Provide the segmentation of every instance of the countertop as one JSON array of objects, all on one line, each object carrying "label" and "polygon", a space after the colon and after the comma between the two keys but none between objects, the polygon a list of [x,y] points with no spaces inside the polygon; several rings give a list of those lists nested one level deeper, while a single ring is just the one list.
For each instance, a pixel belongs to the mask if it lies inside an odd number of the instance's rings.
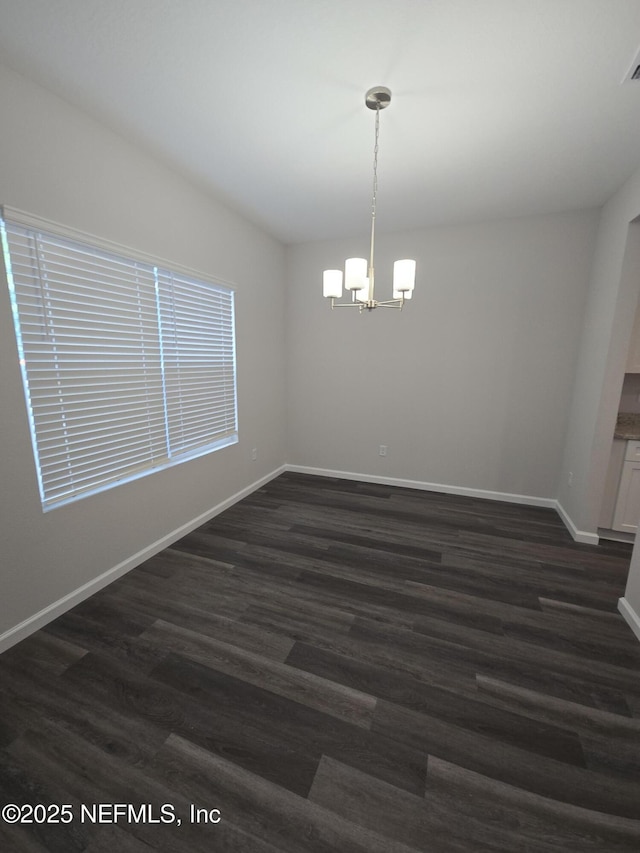
[{"label": "countertop", "polygon": [[640,440],[640,413],[624,413],[622,412],[618,414],[614,435],[614,439],[633,440]]}]

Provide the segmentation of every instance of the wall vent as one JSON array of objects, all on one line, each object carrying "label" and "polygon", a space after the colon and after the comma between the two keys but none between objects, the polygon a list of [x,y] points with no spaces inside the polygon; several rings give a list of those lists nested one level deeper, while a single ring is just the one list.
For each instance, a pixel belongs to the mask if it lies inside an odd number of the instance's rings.
[{"label": "wall vent", "polygon": [[640,82],[640,48],[639,48],[627,72],[621,82],[621,84],[631,82]]}]

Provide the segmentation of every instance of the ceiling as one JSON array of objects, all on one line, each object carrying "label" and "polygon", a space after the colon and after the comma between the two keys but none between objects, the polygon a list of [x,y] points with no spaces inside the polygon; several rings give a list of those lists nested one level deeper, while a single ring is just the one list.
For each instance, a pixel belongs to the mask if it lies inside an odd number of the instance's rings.
[{"label": "ceiling", "polygon": [[640,164],[640,81],[620,85],[640,46],[640,0],[191,0],[0,0],[0,60],[98,118],[286,243],[367,233],[369,223],[375,114],[364,106],[364,91],[378,83],[392,89],[392,104],[381,114],[377,229],[392,231],[601,205]]}]

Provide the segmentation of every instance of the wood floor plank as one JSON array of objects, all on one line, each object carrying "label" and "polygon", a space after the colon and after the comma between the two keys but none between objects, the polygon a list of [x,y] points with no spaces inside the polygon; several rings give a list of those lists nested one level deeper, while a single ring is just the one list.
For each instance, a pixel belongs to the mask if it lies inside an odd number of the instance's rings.
[{"label": "wood floor plank", "polygon": [[308,640],[329,642],[337,635],[347,635],[355,619],[355,614],[342,611],[335,607],[326,606],[314,601],[304,600],[300,597],[294,599],[274,595],[248,607],[240,618],[241,623],[261,626],[277,634],[286,636],[291,642]]},{"label": "wood floor plank", "polygon": [[136,718],[129,713],[129,709],[118,708],[110,698],[104,703],[84,685],[82,690],[74,691],[69,682],[27,672],[12,672],[11,677],[3,679],[3,693],[17,711],[22,721],[21,725],[17,727],[13,740],[27,729],[37,729],[41,720],[48,720],[114,756],[124,763],[136,764],[153,754],[166,739],[167,729]]},{"label": "wood floor plank", "polygon": [[442,566],[455,570],[455,576],[469,577],[469,582],[486,579],[487,584],[497,585],[505,576],[509,577],[511,586],[523,595],[529,592],[539,597],[561,598],[567,595],[567,587],[571,590],[572,600],[591,606],[606,607],[612,610],[616,607],[620,580],[612,576],[609,582],[588,578],[585,572],[576,572],[570,575],[563,569],[549,570],[537,561],[518,565],[518,560],[502,556],[489,563],[482,555],[471,557],[458,551],[446,551],[442,557]]},{"label": "wood floor plank", "polygon": [[586,764],[588,768],[600,774],[622,777],[633,781],[640,778],[640,739],[636,738],[632,741],[622,738],[614,740],[596,735],[583,735],[581,738]]},{"label": "wood floor plank", "polygon": [[26,666],[30,667],[37,667],[58,675],[62,674],[66,668],[84,656],[88,648],[55,636],[48,632],[40,631],[32,635],[3,654],[0,660],[4,665],[10,665],[19,668]]},{"label": "wood floor plank", "polygon": [[[89,834],[81,823],[76,821],[69,824],[50,824],[46,822],[27,824],[19,823],[11,824],[3,819],[0,823],[0,849],[17,853],[21,851],[39,853],[44,850],[54,853],[83,853],[89,838]],[[28,761],[22,761],[13,754],[13,744],[10,749],[0,754],[0,801],[3,806],[8,803],[21,807],[27,804],[67,803],[69,799],[59,800],[61,788],[44,774],[34,774],[33,769]],[[22,735],[15,743],[22,744]]]},{"label": "wood floor plank", "polygon": [[546,853],[562,853],[566,848],[538,838],[524,841],[521,834],[512,832],[506,827],[490,826],[484,821],[462,813],[453,802],[447,803],[428,794],[423,798],[399,790],[330,758],[324,756],[308,798],[362,826],[370,827],[382,835],[418,848],[443,853],[454,853],[468,850],[471,843],[479,853]]},{"label": "wood floor plank", "polygon": [[102,829],[96,835],[85,850],[84,853],[116,853],[152,853],[153,850],[158,850],[158,847],[151,847],[145,842],[132,836],[128,833],[117,826],[110,826]]},{"label": "wood floor plank", "polygon": [[494,737],[498,742],[512,745],[581,766],[586,766],[579,737],[570,728],[541,724],[528,717],[498,708],[480,700],[470,691],[443,689],[399,673],[390,672],[374,665],[359,662],[349,657],[334,654],[297,643],[287,660],[291,664],[359,690],[375,692],[379,698],[443,721],[461,726],[467,731]]},{"label": "wood floor plank", "polygon": [[544,692],[531,690],[502,680],[478,674],[477,682],[480,693],[495,697],[503,702],[504,706],[516,709],[556,723],[563,723],[578,731],[593,734],[611,739],[624,738],[628,740],[640,742],[640,720],[618,713],[614,713],[573,701],[556,697]]},{"label": "wood floor plank", "polygon": [[461,656],[453,657],[445,646],[441,654],[425,655],[424,650],[425,643],[419,634],[405,630],[400,637],[411,637],[411,641],[404,644],[389,642],[388,621],[369,619],[366,624],[380,624],[380,635],[374,630],[366,630],[361,626],[354,636],[351,628],[347,636],[338,635],[328,640],[316,638],[313,644],[316,648],[352,658],[362,663],[375,665],[390,673],[402,673],[417,680],[441,687],[455,690],[462,686],[467,692],[475,689],[476,668],[464,661]]},{"label": "wood floor plank", "polygon": [[231,645],[159,620],[144,633],[143,638],[156,643],[164,649],[174,652],[217,671],[230,675],[247,683],[300,703],[365,729],[370,729],[376,702],[375,697],[337,683]]},{"label": "wood floor plank", "polygon": [[589,853],[593,851],[612,853],[632,853],[640,847],[640,825],[638,821],[609,815],[598,810],[588,810],[527,791],[432,756],[429,765],[425,798],[430,804],[455,808],[459,820],[485,821],[491,826],[512,828],[517,831],[514,850],[537,850],[539,844],[551,843],[563,851],[570,850],[576,853]]},{"label": "wood floor plank", "polygon": [[497,778],[525,791],[533,792],[560,802],[580,806],[590,810],[603,810],[608,814],[640,820],[640,781],[597,774],[558,759],[543,758],[532,752],[505,744],[500,745],[493,739],[476,733],[472,735],[464,729],[382,700],[377,704],[372,731],[389,735],[392,731],[401,743],[409,743],[428,754],[492,778]]},{"label": "wood floor plank", "polygon": [[577,617],[581,617],[588,620],[593,624],[594,619],[601,627],[603,623],[614,624],[619,627],[623,627],[623,620],[618,611],[604,610],[597,608],[590,608],[571,601],[561,601],[540,596],[539,599],[542,609],[553,612],[568,612]]},{"label": "wood floor plank", "polygon": [[[452,655],[456,653],[452,646],[464,649],[466,658],[477,660],[479,668],[490,658],[496,658],[517,665],[535,665],[539,662],[541,646],[546,647],[545,668],[560,673],[565,673],[579,677],[596,679],[600,684],[619,690],[624,689],[635,694],[640,693],[640,665],[635,664],[635,655],[630,655],[630,666],[625,666],[628,660],[609,662],[594,659],[583,654],[579,655],[566,652],[561,648],[549,648],[547,642],[535,644],[509,636],[501,637],[472,629],[468,629],[464,632],[440,620],[416,619],[414,628],[439,647],[447,643]],[[366,630],[363,620],[357,620],[351,632]],[[387,632],[399,635],[402,629],[386,628]]]},{"label": "wood floor plank", "polygon": [[532,589],[524,589],[474,576],[457,571],[447,571],[434,567],[425,567],[421,573],[421,582],[406,580],[406,590],[399,592],[393,592],[382,587],[376,588],[370,583],[338,577],[328,572],[304,571],[300,573],[300,582],[305,583],[320,591],[327,591],[336,595],[349,596],[375,605],[384,602],[397,609],[420,613],[423,606],[418,597],[411,596],[413,591],[418,591],[421,583],[437,586],[454,591],[463,592],[511,604],[538,609],[538,599]]},{"label": "wood floor plank", "polygon": [[0,656],[0,803],[170,803],[183,816],[192,805],[221,811],[221,824],[160,825],[132,820],[56,827],[0,825],[1,853],[205,853],[630,853],[640,849],[640,646],[616,607],[624,588],[631,550],[625,543],[575,544],[555,510],[291,472],[282,474]]},{"label": "wood floor plank", "polygon": [[[188,817],[190,804],[175,791],[171,791],[141,769],[120,763],[116,758],[70,734],[54,723],[44,722],[38,731],[31,730],[10,746],[10,754],[52,791],[58,791],[58,802],[72,804],[75,816],[80,814],[82,805],[123,803],[138,808],[142,805],[149,805],[158,816],[162,804],[171,803],[179,816]],[[147,821],[122,821],[128,833],[153,847],[168,841],[173,845],[173,849],[187,849],[199,853],[209,853],[212,841],[190,821],[186,819],[170,824]],[[92,826],[103,826],[77,820],[69,824],[52,826],[51,831],[57,839],[62,835],[64,840],[68,833],[81,833],[76,850],[83,850]],[[75,853],[74,847],[70,846],[51,849]]]},{"label": "wood floor plank", "polygon": [[57,844],[56,839],[50,838],[42,838],[41,842],[36,836],[38,834],[31,828],[25,831],[24,827],[20,825],[5,825],[0,825],[0,849],[8,851],[12,853],[54,853],[58,850],[68,849],[69,853],[73,853],[73,847],[68,847],[62,848],[59,846],[53,846]]},{"label": "wood floor plank", "polygon": [[267,746],[270,750],[273,769],[284,785],[290,785],[293,791],[306,796],[312,780],[301,777],[285,781],[286,764],[278,766],[276,756],[300,755],[305,761],[305,766],[312,765],[314,774],[321,754],[340,755],[343,760],[399,787],[419,793],[423,791],[426,757],[407,743],[403,745],[382,733],[378,735],[315,709],[197,663],[172,654],[152,673],[155,679],[172,687],[175,693],[187,693],[201,704],[216,709],[216,726],[220,726],[224,717],[239,743],[244,742],[249,755],[246,765],[251,770],[250,762]]},{"label": "wood floor plank", "polygon": [[151,617],[151,623],[156,618],[164,618],[176,624],[202,631],[204,634],[215,633],[220,620],[229,619],[233,620],[240,616],[247,608],[247,602],[239,601],[237,595],[230,596],[217,589],[215,595],[215,610],[210,604],[208,599],[212,597],[205,594],[196,595],[195,589],[196,585],[191,583],[188,578],[181,588],[183,594],[179,598],[173,589],[157,591],[151,588],[144,591],[125,587],[115,583],[101,593],[113,606]]},{"label": "wood floor plank", "polygon": [[429,549],[416,537],[415,543],[407,542],[404,536],[391,537],[376,530],[368,530],[365,536],[357,526],[352,530],[347,527],[342,516],[337,516],[334,527],[330,527],[326,522],[326,511],[322,519],[324,523],[322,527],[317,527],[301,523],[293,526],[292,531],[303,533],[309,536],[324,538],[329,543],[333,553],[338,554],[337,542],[349,548],[344,548],[343,553],[347,555],[351,553],[359,558],[360,564],[362,555],[380,558],[380,554],[392,554],[395,559],[403,557],[411,557],[432,563],[440,563],[442,554],[439,549]]},{"label": "wood floor plank", "polygon": [[358,825],[329,810],[324,809],[307,798],[285,790],[240,768],[232,762],[208,752],[179,737],[171,736],[154,761],[153,770],[184,796],[196,801],[218,802],[222,812],[228,819],[245,827],[252,835],[273,844],[283,853],[335,853],[342,850],[351,853],[415,853],[404,844],[391,841],[369,829]]},{"label": "wood floor plank", "polygon": [[236,647],[247,652],[258,653],[264,658],[274,661],[284,662],[294,642],[279,634],[224,617],[211,616],[206,633],[202,631],[195,631],[182,625],[163,619],[156,620],[141,634],[140,639],[155,643],[158,647],[167,651],[187,651],[192,658],[197,659],[205,658],[210,654],[214,654],[218,644],[222,644],[232,649]]},{"label": "wood floor plank", "polygon": [[[309,800],[360,826],[369,828],[391,841],[401,842],[417,849],[423,848],[427,839],[432,850],[455,850],[446,824],[430,815],[426,807],[424,798],[398,789],[324,755],[309,794]],[[481,850],[480,839],[476,839]]]},{"label": "wood floor plank", "polygon": [[563,672],[545,668],[538,665],[526,666],[496,660],[492,670],[476,674],[498,679],[514,685],[556,698],[578,703],[586,707],[607,711],[614,714],[630,717],[630,697],[620,691],[598,683],[598,679],[587,676],[578,678]]},{"label": "wood floor plank", "polygon": [[[310,609],[317,606],[342,614],[342,618],[360,615],[387,621],[393,624],[411,625],[413,614],[400,611],[382,596],[374,602],[366,598],[350,599],[329,589],[321,590],[301,584],[297,578],[277,577],[261,571],[259,560],[255,566],[248,567],[243,559],[242,565],[236,566],[232,574],[222,577],[216,577],[211,581],[216,590],[209,605],[214,610],[219,600],[223,605],[241,599],[244,604],[243,612],[253,605],[261,606],[265,601],[277,603],[296,613],[298,602]],[[172,594],[180,599],[191,600],[198,590],[198,585],[189,578],[181,588],[172,590]],[[198,584],[206,583],[206,578],[200,578]],[[245,620],[242,613],[239,618]],[[201,600],[205,597],[200,593]]]}]

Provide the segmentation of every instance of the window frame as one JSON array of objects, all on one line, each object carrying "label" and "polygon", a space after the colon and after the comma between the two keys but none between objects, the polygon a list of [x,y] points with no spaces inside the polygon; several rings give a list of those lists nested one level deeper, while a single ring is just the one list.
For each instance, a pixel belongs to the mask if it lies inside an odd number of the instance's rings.
[{"label": "window frame", "polygon": [[[238,443],[238,416],[235,287],[222,279],[145,254],[76,229],[72,229],[7,206],[0,206],[1,263],[9,293],[34,459],[42,507],[45,512]],[[153,410],[155,421],[152,441],[155,451],[141,449],[139,467],[114,466],[114,460],[95,437],[74,440],[78,443],[70,457],[77,468],[66,477],[69,484],[62,494],[52,486],[52,472],[43,475],[44,428],[34,413],[33,398],[48,399],[43,391],[35,393],[33,333],[26,349],[23,342],[23,328],[34,322],[26,319],[28,286],[35,282],[45,296],[72,290],[70,315],[80,328],[71,335],[74,344],[85,346],[96,363],[96,340],[101,347],[99,328],[106,313],[98,314],[99,302],[113,295],[93,273],[69,286],[72,251],[80,248],[88,251],[89,263],[108,269],[107,261],[121,262],[127,274],[140,269],[149,326],[149,340],[158,349],[154,376],[156,387],[147,384],[140,356],[133,347],[135,389],[145,388],[145,405],[136,398],[133,407],[144,412],[140,417],[128,410],[128,404],[119,399],[116,379],[110,377],[106,384],[116,403],[106,405],[107,425],[117,412],[124,412],[136,431]],[[26,231],[33,242],[23,256],[33,259],[39,235],[67,243],[60,252],[64,269],[51,286],[40,268],[15,276],[21,280],[17,290],[12,269],[18,238],[8,236],[7,227],[12,235],[17,228]],[[72,484],[91,468],[78,459],[87,448],[98,448],[96,458],[111,464],[110,472],[85,485]],[[102,367],[87,372],[93,384],[79,395],[83,413],[95,405],[94,394]],[[135,330],[135,321],[116,321],[116,359],[123,355],[126,338],[117,337]],[[126,314],[135,314],[133,277],[125,282],[120,300]],[[54,366],[56,343],[48,340],[41,346],[47,359],[44,368],[60,382],[60,374]],[[190,422],[183,432],[185,448],[175,450],[176,414],[170,426],[169,410],[177,406],[179,423]],[[169,326],[176,342],[172,360],[174,384],[168,389],[165,359],[169,361]],[[178,298],[182,320],[169,324],[169,307],[175,313]],[[61,424],[70,412],[77,415],[71,404],[61,403]],[[39,305],[34,315],[45,326],[45,308]],[[91,427],[103,423],[93,412],[86,418]],[[67,394],[76,379],[63,379],[61,384]],[[201,325],[190,327],[189,305]],[[79,319],[87,306],[91,306],[88,325]],[[165,434],[164,452],[157,456],[159,436]],[[216,431],[208,442],[205,432],[210,425]],[[146,331],[141,329],[139,343],[144,350]],[[105,273],[108,288],[117,281]],[[215,351],[218,360],[207,361]],[[213,401],[219,391],[220,406]],[[201,299],[201,307],[196,311],[196,300]]]}]

